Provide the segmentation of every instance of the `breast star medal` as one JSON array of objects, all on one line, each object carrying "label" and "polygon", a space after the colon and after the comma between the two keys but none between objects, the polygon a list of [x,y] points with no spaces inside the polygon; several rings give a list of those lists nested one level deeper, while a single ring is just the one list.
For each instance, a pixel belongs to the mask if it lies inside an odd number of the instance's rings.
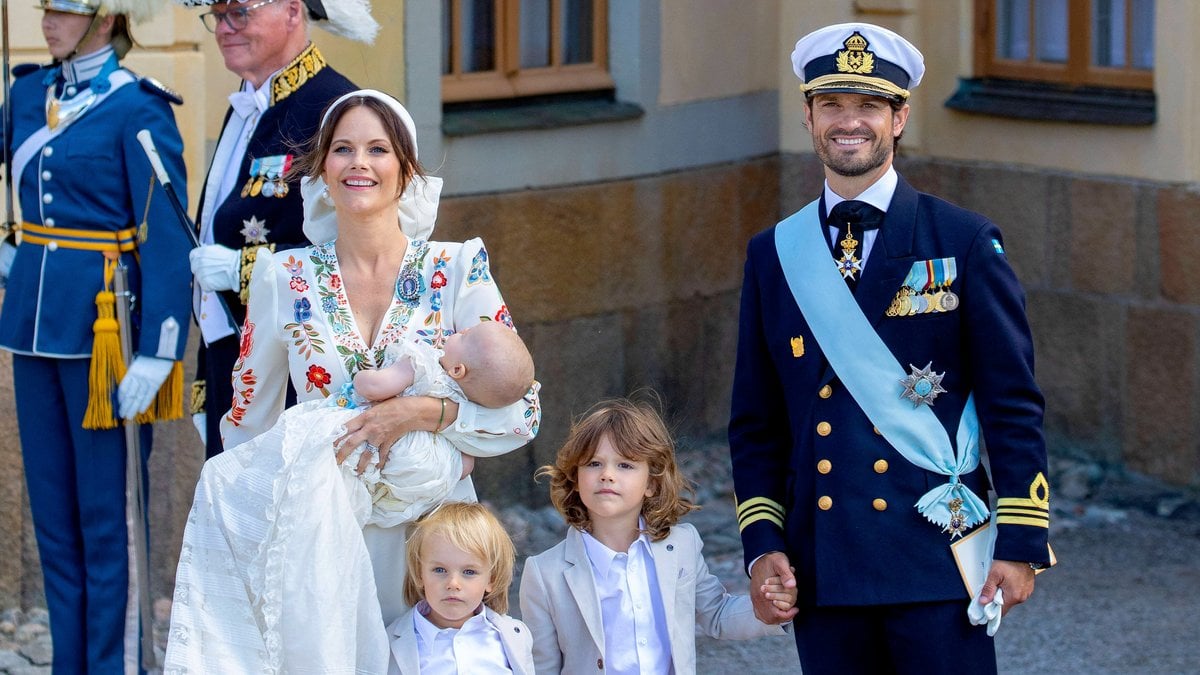
[{"label": "breast star medal", "polygon": [[267,237],[269,230],[265,224],[265,220],[260,220],[253,216],[248,220],[243,220],[244,227],[241,230],[247,244],[251,245],[256,244],[264,244],[268,243]]},{"label": "breast star medal", "polygon": [[922,404],[933,406],[933,401],[939,394],[948,391],[941,386],[945,373],[936,373],[931,371],[931,362],[921,370],[910,364],[911,373],[899,381],[904,387],[901,397],[910,400],[915,408]]},{"label": "breast star medal", "polygon": [[838,268],[844,278],[856,279],[856,274],[862,271],[861,261],[854,254],[859,242],[854,237],[848,227],[845,237],[839,242],[843,255],[837,262]]}]

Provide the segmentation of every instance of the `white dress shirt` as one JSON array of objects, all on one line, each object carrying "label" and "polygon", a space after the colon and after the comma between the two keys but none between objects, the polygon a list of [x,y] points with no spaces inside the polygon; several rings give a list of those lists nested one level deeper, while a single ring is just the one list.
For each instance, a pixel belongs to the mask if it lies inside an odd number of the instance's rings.
[{"label": "white dress shirt", "polygon": [[512,672],[497,628],[488,620],[482,607],[458,629],[437,627],[425,616],[430,610],[427,602],[421,601],[413,615],[414,628],[417,636],[417,647],[420,658],[419,671],[422,675],[468,675]]},{"label": "white dress shirt", "polygon": [[[229,96],[232,112],[221,134],[206,180],[204,199],[201,211],[200,240],[202,244],[214,244],[212,229],[214,215],[224,200],[237,185],[243,158],[260,119],[269,106],[271,82],[283,69],[268,78],[261,87],[255,88],[247,81],[243,81],[241,89]],[[194,287],[193,310],[205,341],[210,344],[219,339],[236,333],[237,327],[231,325],[220,305],[217,294],[203,291],[197,283]]]},{"label": "white dress shirt", "polygon": [[[853,199],[867,203],[886,213],[895,191],[898,181],[898,176],[893,167],[889,167],[886,173],[864,191]],[[860,266],[864,270],[875,240],[879,232],[878,228],[862,232],[862,252]],[[824,190],[826,213],[830,213],[835,205],[846,200],[831,189],[826,180]],[[837,250],[837,227],[830,225],[828,228],[831,245]]]},{"label": "white dress shirt", "polygon": [[646,536],[642,535],[634,541],[627,552],[615,552],[584,531],[583,538],[601,606],[604,631],[604,670],[609,675],[637,675],[643,673],[673,673],[668,629],[652,553]]}]

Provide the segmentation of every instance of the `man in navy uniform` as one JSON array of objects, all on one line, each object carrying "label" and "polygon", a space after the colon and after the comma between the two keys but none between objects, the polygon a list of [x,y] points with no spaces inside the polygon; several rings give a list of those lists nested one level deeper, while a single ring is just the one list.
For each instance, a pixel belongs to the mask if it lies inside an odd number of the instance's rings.
[{"label": "man in navy uniform", "polygon": [[370,43],[378,28],[364,3],[348,0],[176,0],[187,6],[212,5],[200,18],[215,38],[228,70],[243,78],[239,91],[233,93],[200,201],[197,218],[202,245],[190,255],[195,282],[193,308],[203,339],[192,396],[192,413],[209,457],[221,452],[220,421],[230,408],[233,395],[231,376],[240,348],[238,329],[244,319],[249,277],[258,247],[282,250],[309,244],[302,233],[303,211],[298,181],[288,181],[287,173],[297,148],[314,136],[327,103],[358,87],[331,67],[307,35],[310,22],[338,35]]},{"label": "man in navy uniform", "polygon": [[[1001,232],[985,218],[913,189],[892,167],[895,149],[909,116],[908,96],[925,72],[921,53],[899,35],[874,25],[855,23],[825,27],[798,40],[791,59],[805,95],[805,122],[827,178],[820,199],[752,239],[747,250],[729,436],[739,522],[757,616],[775,624],[792,618],[803,672],[995,673],[993,634],[1002,611],[1026,600],[1033,590],[1035,569],[1050,563],[1047,540],[1048,504],[1042,397],[1034,380],[1032,343],[1021,288],[1004,255]],[[994,558],[968,589],[950,546],[977,531],[976,545],[995,533]],[[774,575],[796,585],[797,606],[784,610],[761,591],[764,580]],[[989,527],[988,486],[999,496],[994,523]],[[985,437],[992,479],[980,464],[979,447]]]},{"label": "man in navy uniform", "polygon": [[[147,19],[162,3],[157,0],[41,0],[42,28],[53,62],[45,67],[18,67],[11,91],[12,132],[4,136],[12,152],[13,175],[21,206],[20,243],[0,271],[8,279],[0,320],[0,347],[12,352],[19,431],[33,522],[43,570],[56,673],[119,673],[136,664],[139,620],[136,602],[131,604],[127,529],[126,440],[116,416],[145,422],[182,415],[182,368],[189,314],[188,240],[135,135],[143,129],[151,132],[167,171],[178,186],[185,183],[182,143],[170,104],[175,95],[119,66],[132,43],[129,21]],[[118,264],[126,268],[135,303],[131,331],[134,356],[125,373],[113,315],[113,275]],[[150,425],[139,428],[143,476],[150,447]]]}]

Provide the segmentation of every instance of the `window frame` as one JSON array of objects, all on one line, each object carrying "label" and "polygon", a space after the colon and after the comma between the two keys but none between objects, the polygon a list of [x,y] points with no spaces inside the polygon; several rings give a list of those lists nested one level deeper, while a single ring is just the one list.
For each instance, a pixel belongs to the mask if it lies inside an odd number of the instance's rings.
[{"label": "window frame", "polygon": [[520,67],[520,0],[494,0],[495,22],[495,68],[488,71],[462,72],[462,46],[458,38],[461,34],[461,4],[466,0],[448,0],[451,6],[449,55],[452,72],[441,75],[442,103],[453,103],[490,101],[586,91],[614,89],[614,82],[608,68],[608,0],[593,0],[592,52],[593,60],[587,63],[569,64],[558,63],[563,53],[560,20],[563,0],[550,0],[550,54],[552,62],[549,66],[526,68]]},{"label": "window frame", "polygon": [[[1031,56],[1023,60],[997,58],[998,0],[974,0],[974,60],[976,77],[1044,82],[1074,87],[1095,87],[1153,91],[1154,69],[1096,66],[1091,63],[1092,0],[1068,0],[1067,18],[1068,52],[1066,63],[1058,64],[1035,61]],[[1127,28],[1125,36],[1126,62],[1131,62],[1133,31]],[[1033,12],[1035,0],[1030,1],[1030,35],[1036,35]],[[1132,26],[1132,2],[1126,2],[1126,27]],[[1036,47],[1032,38],[1030,48],[1031,54]]]}]

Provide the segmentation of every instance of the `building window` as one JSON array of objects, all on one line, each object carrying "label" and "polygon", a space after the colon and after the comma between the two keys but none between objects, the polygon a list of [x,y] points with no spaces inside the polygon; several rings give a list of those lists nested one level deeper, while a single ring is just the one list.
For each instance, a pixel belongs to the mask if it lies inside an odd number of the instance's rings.
[{"label": "building window", "polygon": [[955,109],[1017,117],[1115,124],[1152,124],[1156,116],[1153,89],[1155,0],[974,0],[974,78],[963,81],[946,105]]},{"label": "building window", "polygon": [[613,81],[607,69],[607,0],[442,0],[442,98],[445,103],[498,100],[566,93],[612,89]]},{"label": "building window", "polygon": [[986,0],[976,2],[977,68],[981,76],[1059,83],[1077,86],[1098,86],[1147,90],[1152,88],[1154,0]]}]

